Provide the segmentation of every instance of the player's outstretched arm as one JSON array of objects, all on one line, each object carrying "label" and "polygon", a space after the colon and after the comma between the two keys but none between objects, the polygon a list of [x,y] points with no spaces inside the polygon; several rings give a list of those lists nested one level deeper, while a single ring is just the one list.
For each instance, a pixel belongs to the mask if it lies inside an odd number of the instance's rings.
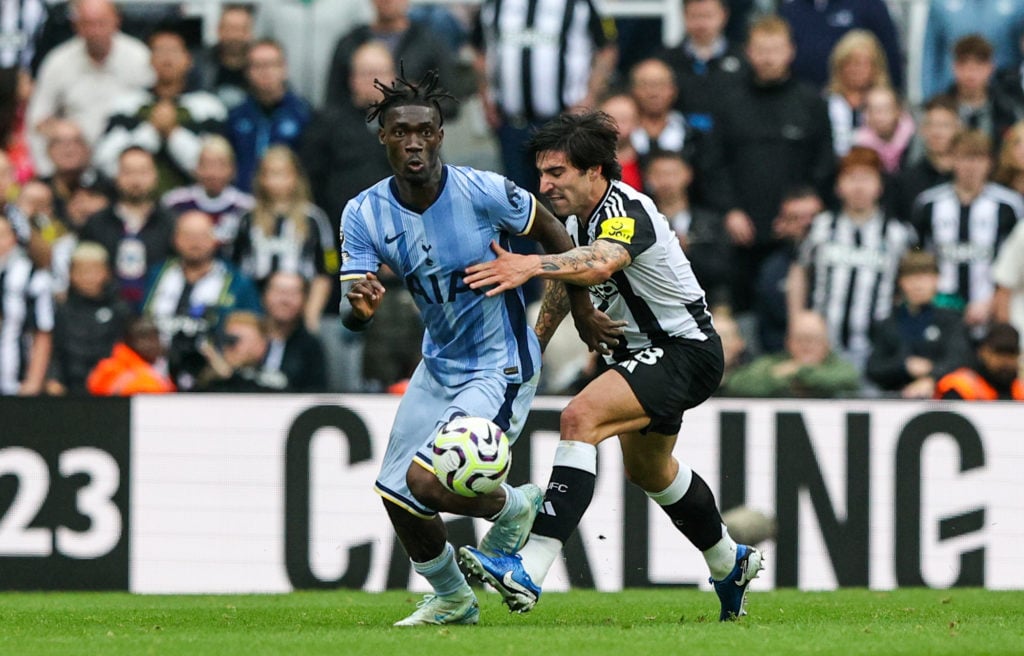
[{"label": "player's outstretched arm", "polygon": [[363,330],[368,326],[379,306],[386,290],[373,273],[367,273],[364,278],[346,280],[342,280],[342,298],[340,308],[340,313],[343,325],[350,330],[357,331]]}]

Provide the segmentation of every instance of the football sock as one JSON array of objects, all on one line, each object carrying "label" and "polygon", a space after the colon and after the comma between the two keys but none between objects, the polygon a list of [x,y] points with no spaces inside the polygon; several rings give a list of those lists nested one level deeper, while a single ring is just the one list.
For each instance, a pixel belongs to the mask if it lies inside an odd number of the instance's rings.
[{"label": "football sock", "polygon": [[441,554],[431,560],[421,563],[412,561],[413,568],[429,582],[438,596],[451,596],[457,594],[465,594],[471,591],[462,572],[458,567],[453,546],[449,543],[445,543],[445,547]]},{"label": "football sock", "polygon": [[493,516],[488,518],[489,521],[494,522],[510,514],[515,514],[522,511],[524,507],[528,502],[525,495],[518,489],[506,483],[501,486],[506,495],[505,503],[501,510]]},{"label": "football sock", "polygon": [[596,480],[597,454],[596,446],[582,442],[562,440],[557,447],[552,472],[542,508],[534,522],[532,534],[554,538],[564,544],[576,528],[593,497]]},{"label": "football sock", "polygon": [[702,552],[713,579],[719,581],[727,577],[736,565],[737,544],[730,536],[724,524],[722,530],[723,536],[714,546]]},{"label": "football sock", "polygon": [[[713,493],[705,481],[683,463],[679,463],[679,472],[668,488],[659,492],[648,494],[666,513],[675,525],[704,555],[715,578],[725,578],[734,566],[736,546],[725,530]],[[724,567],[724,573],[718,576]]]},{"label": "football sock", "polygon": [[524,568],[536,585],[541,585],[555,559],[561,551],[562,546],[578,525],[593,497],[596,479],[597,461],[597,450],[595,445],[573,441],[561,441],[557,446],[551,477],[545,496],[544,504],[534,523],[530,539],[520,552]]}]

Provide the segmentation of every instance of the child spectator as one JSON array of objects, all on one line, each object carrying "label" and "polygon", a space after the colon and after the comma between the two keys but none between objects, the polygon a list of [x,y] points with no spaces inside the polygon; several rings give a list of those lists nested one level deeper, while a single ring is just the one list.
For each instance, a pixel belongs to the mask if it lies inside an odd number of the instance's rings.
[{"label": "child spectator", "polygon": [[792,266],[788,280],[787,299],[790,319],[808,306],[825,317],[828,325],[831,345],[860,370],[864,368],[870,349],[869,333],[872,322],[888,317],[892,309],[896,274],[900,259],[913,240],[913,232],[905,223],[887,217],[878,204],[882,193],[881,159],[872,149],[854,146],[840,164],[836,190],[842,204],[840,212],[826,212],[816,218],[802,247],[799,261]]},{"label": "child spectator", "polygon": [[915,127],[913,119],[905,109],[896,91],[889,87],[874,87],[866,94],[864,118],[865,124],[854,133],[854,144],[871,148],[879,154],[885,174],[890,175],[896,174],[901,170],[905,155],[915,133]]},{"label": "child spectator", "polygon": [[932,98],[925,103],[919,131],[920,141],[923,146],[923,155],[908,166],[902,167],[899,174],[891,180],[888,198],[888,206],[893,215],[903,221],[910,221],[915,200],[919,194],[928,189],[949,181],[952,176],[952,163],[951,144],[961,125],[956,104],[949,96],[941,95]]},{"label": "child spectator", "polygon": [[53,354],[46,389],[50,395],[85,394],[88,375],[102,359],[110,355],[115,344],[123,335],[131,312],[119,299],[112,284],[107,252],[99,244],[84,242],[76,247],[70,259],[70,285],[66,300],[57,307],[53,339]]},{"label": "child spectator", "polygon": [[971,358],[971,349],[967,331],[960,314],[952,310],[935,306],[934,301],[938,286],[939,270],[934,254],[920,250],[908,252],[900,262],[898,283],[902,299],[890,317],[875,324],[872,330],[872,351],[867,366],[867,377],[884,391],[897,392],[904,398],[931,398],[935,388],[935,382],[947,373],[967,364]]},{"label": "child spectator", "polygon": [[936,253],[940,269],[939,293],[949,297],[954,306],[964,311],[965,323],[975,331],[981,331],[990,320],[994,290],[991,267],[998,251],[1024,213],[1024,205],[1019,194],[987,181],[991,165],[991,145],[987,135],[979,131],[963,131],[956,136],[952,146],[954,175],[952,182],[931,189],[921,194],[915,207],[912,221],[924,247]]}]

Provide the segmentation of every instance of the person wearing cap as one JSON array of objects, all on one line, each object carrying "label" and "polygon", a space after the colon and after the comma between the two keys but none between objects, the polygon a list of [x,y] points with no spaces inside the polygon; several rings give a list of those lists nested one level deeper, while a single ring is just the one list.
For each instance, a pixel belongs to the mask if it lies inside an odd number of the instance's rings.
[{"label": "person wearing cap", "polygon": [[873,149],[854,145],[840,163],[836,192],[841,201],[840,212],[824,212],[814,219],[809,234],[801,246],[798,260],[791,266],[787,281],[787,307],[790,320],[802,310],[811,309],[826,317],[831,345],[863,373],[870,350],[870,328],[873,322],[887,318],[892,310],[896,276],[900,258],[914,242],[914,233],[906,224],[886,214],[879,204],[883,188],[881,159]]},{"label": "person wearing cap", "polygon": [[906,253],[900,262],[897,282],[902,299],[890,317],[874,324],[871,334],[872,350],[867,365],[867,377],[883,391],[896,393],[905,398],[932,398],[937,380],[971,361],[971,348],[966,327],[959,312],[934,305],[939,275],[935,255],[927,251],[915,250]]},{"label": "person wearing cap", "polygon": [[1020,335],[1014,327],[1006,323],[994,323],[976,349],[977,361],[975,367],[962,367],[941,378],[937,383],[934,398],[939,399],[984,400],[1024,400],[1024,382],[1019,378],[1020,355]]}]

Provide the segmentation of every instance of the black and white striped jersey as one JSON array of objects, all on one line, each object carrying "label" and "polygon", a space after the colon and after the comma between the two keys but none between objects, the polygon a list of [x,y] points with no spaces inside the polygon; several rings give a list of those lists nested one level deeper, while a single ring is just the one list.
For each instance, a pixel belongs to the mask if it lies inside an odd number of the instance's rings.
[{"label": "black and white striped jersey", "polygon": [[305,237],[300,239],[296,225],[284,216],[276,217],[274,234],[268,235],[253,223],[253,212],[246,214],[241,220],[233,250],[232,258],[241,271],[262,286],[272,273],[280,270],[298,273],[309,281],[318,275],[335,275],[338,270],[338,252],[330,222],[321,209],[309,203],[305,209],[306,220]]},{"label": "black and white striped jersey", "polygon": [[935,252],[940,268],[939,292],[958,296],[966,303],[989,300],[995,291],[991,268],[1000,246],[1024,214],[1024,205],[1018,193],[996,184],[986,184],[979,195],[968,205],[961,204],[952,184],[947,183],[922,192],[915,203],[913,221],[924,247]]},{"label": "black and white striped jersey", "polygon": [[835,349],[850,352],[856,359],[868,356],[870,345],[869,334],[872,323],[890,316],[893,305],[899,261],[916,240],[915,232],[908,225],[879,213],[866,222],[858,224],[842,213],[824,212],[815,218],[806,239],[801,246],[800,263],[807,268],[811,309],[824,316],[829,329],[830,342]]},{"label": "black and white striped jersey", "polygon": [[52,284],[48,271],[36,268],[28,257],[19,248],[8,255],[5,262],[0,262],[0,395],[12,395],[17,393],[27,368],[33,334],[37,331],[52,332],[54,323],[54,308],[51,293]]},{"label": "black and white striped jersey", "polygon": [[35,42],[47,18],[47,10],[43,0],[0,0],[0,68],[20,67],[26,69],[30,69],[35,53]]},{"label": "black and white striped jersey", "polygon": [[646,348],[672,338],[685,338],[704,341],[715,334],[704,291],[698,282],[673,230],[650,198],[620,181],[613,181],[592,215],[585,221],[574,215],[567,219],[566,228],[577,246],[588,245],[599,239],[608,240],[626,248],[632,259],[629,265],[613,274],[607,281],[589,288],[595,306],[615,320],[627,320],[624,330],[625,344],[616,349],[612,359],[620,360],[630,351]]},{"label": "black and white striped jersey", "polygon": [[486,53],[489,84],[498,105],[505,114],[533,121],[548,120],[582,100],[586,95],[595,51],[606,45],[610,39],[592,0],[485,0],[480,10],[478,26],[473,38],[475,46]]}]

